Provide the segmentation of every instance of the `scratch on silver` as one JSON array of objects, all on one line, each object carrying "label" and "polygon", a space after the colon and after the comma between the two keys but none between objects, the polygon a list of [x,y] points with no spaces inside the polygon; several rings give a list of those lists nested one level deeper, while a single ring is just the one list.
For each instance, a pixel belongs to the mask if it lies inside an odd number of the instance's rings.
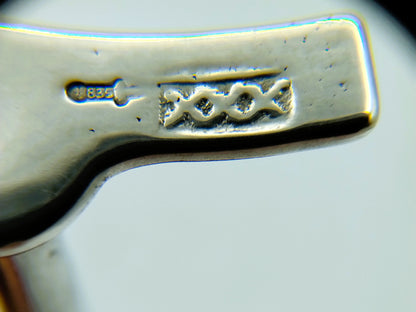
[{"label": "scratch on silver", "polygon": [[180,85],[168,88],[162,91],[160,104],[161,108],[160,121],[165,127],[172,127],[178,125],[186,119],[191,119],[194,125],[206,127],[213,126],[221,122],[236,123],[250,122],[254,119],[266,114],[273,116],[283,115],[289,113],[293,107],[293,97],[292,80],[285,78],[278,79],[274,78],[271,82],[261,82],[253,80],[243,81],[234,81],[226,87],[222,83],[212,84],[198,84],[189,90]]}]

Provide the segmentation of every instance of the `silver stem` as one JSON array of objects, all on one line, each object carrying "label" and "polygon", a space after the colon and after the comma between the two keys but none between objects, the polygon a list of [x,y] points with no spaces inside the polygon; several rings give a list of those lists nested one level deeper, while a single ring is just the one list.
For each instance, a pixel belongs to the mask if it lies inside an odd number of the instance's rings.
[{"label": "silver stem", "polygon": [[39,247],[18,255],[0,258],[0,312],[48,312],[85,311],[81,305],[81,297],[74,281],[73,275],[67,254],[64,249],[61,239],[55,239]]}]

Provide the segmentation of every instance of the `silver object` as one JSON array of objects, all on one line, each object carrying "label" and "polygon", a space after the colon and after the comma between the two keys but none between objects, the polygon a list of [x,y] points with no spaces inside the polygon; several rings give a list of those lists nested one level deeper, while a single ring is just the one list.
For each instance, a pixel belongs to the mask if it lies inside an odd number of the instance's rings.
[{"label": "silver object", "polygon": [[0,92],[7,101],[1,108],[2,156],[1,160],[0,213],[2,255],[9,255],[32,248],[48,240],[81,210],[91,195],[103,181],[116,172],[145,164],[179,160],[229,159],[268,155],[327,143],[335,138],[342,139],[358,134],[371,127],[377,118],[377,98],[365,38],[358,20],[353,17],[333,17],[277,27],[259,28],[228,33],[159,37],[148,37],[132,35],[100,35],[40,30],[4,24],[0,28],[0,66],[2,75],[11,78],[0,86]]},{"label": "silver object", "polygon": [[[169,74],[163,73],[158,76],[129,77],[129,61],[120,56],[114,58],[123,70],[113,73],[114,65],[95,68],[94,72],[70,74],[77,77],[53,81],[49,87],[44,84],[48,79],[35,70],[38,76],[46,79],[26,79],[39,82],[40,86],[36,87],[27,83],[16,83],[20,86],[26,85],[39,91],[38,99],[45,99],[44,91],[59,90],[58,100],[71,108],[65,114],[72,122],[76,108],[87,112],[74,132],[68,135],[74,140],[75,150],[81,155],[88,153],[88,157],[70,157],[67,152],[57,153],[57,164],[63,165],[62,159],[82,158],[75,171],[58,167],[57,176],[48,178],[48,183],[36,184],[49,195],[53,187],[47,184],[63,185],[55,179],[64,179],[74,183],[73,176],[78,174],[86,162],[101,152],[92,148],[91,142],[99,142],[111,136],[113,131],[119,135],[110,139],[103,150],[134,142],[135,149],[147,144],[171,142],[178,144],[174,149],[166,148],[166,155],[128,163],[127,167],[169,160],[227,158],[246,157],[286,151],[294,148],[314,146],[318,143],[326,143],[333,135],[344,138],[356,133],[360,133],[373,123],[376,118],[375,96],[368,59],[363,53],[358,30],[354,25],[355,35],[345,37],[353,44],[342,47],[341,25],[336,36],[330,43],[324,28],[337,20],[319,22],[319,33],[316,24],[309,25],[310,30],[300,29],[298,34],[288,40],[270,30],[266,31],[264,41],[275,54],[282,55],[282,45],[273,46],[274,34],[287,46],[290,40],[295,47],[311,49],[318,46],[316,55],[308,53],[304,64],[293,60],[275,64],[274,54],[269,51],[261,58],[255,49],[239,63],[238,58],[231,69],[223,64],[218,65],[217,55],[207,54],[209,66],[198,65],[176,75],[177,68],[171,69]],[[75,47],[76,52],[87,51],[83,64],[77,66],[84,67],[100,55],[105,56],[106,47],[111,50],[111,42],[100,42],[77,38],[70,39],[78,39],[83,49]],[[61,225],[47,224],[53,229],[22,244],[5,249],[6,254],[32,247],[51,237]],[[197,155],[193,153],[205,151],[205,144],[226,136],[226,145],[220,147],[218,153]],[[28,197],[33,205],[33,196],[14,196],[7,198],[7,203],[15,201],[17,206],[23,210],[32,208],[23,203]],[[101,120],[96,112],[117,111],[124,113],[116,123],[112,114],[110,120]],[[52,132],[68,133],[73,125],[65,129],[65,122],[49,122]],[[18,179],[27,190],[33,176],[26,169]],[[143,68],[150,67],[149,72],[160,72],[166,65],[143,61]],[[321,70],[309,72],[305,78],[302,72],[310,63],[322,65]],[[53,68],[68,61],[60,57],[54,65],[49,57],[45,62]],[[168,155],[184,145],[187,153],[179,155]],[[352,57],[347,59],[361,65],[353,68],[345,60],[345,53]],[[220,53],[236,54],[231,43],[229,47]],[[244,46],[251,50],[253,45],[248,37]],[[63,44],[62,50],[69,54],[75,53]],[[276,134],[277,138],[271,144],[262,140],[272,138]],[[22,153],[9,153],[11,159],[16,159]],[[238,138],[249,138],[256,134],[255,140],[242,141]],[[194,60],[200,60],[200,52],[194,51]],[[49,108],[43,108],[48,112],[57,105],[55,100]],[[254,146],[259,149],[253,151],[240,151]],[[41,33],[35,33],[47,41],[51,39]],[[15,186],[19,183],[7,183],[5,188]],[[143,130],[135,128],[148,122]],[[25,155],[27,164],[34,159]],[[77,205],[79,210],[83,204],[84,197]],[[276,85],[277,94],[269,93]],[[299,113],[309,111],[307,118]],[[250,66],[245,64],[259,62],[263,63]],[[340,21],[345,24],[355,24],[350,21]],[[258,103],[263,103],[260,109],[254,106]],[[122,156],[130,159],[134,153]],[[259,33],[244,34],[256,37]],[[206,41],[221,39],[208,37]],[[84,147],[79,142],[87,140]],[[112,73],[105,73],[110,66]],[[165,39],[177,42],[181,39]],[[214,113],[219,106],[219,115]],[[6,194],[13,194],[8,188]],[[90,126],[94,121],[98,126]],[[125,169],[125,165],[115,170]],[[186,57],[192,59],[192,53]],[[8,221],[10,213],[4,219]],[[16,70],[15,63],[11,69]],[[178,108],[184,111],[177,113]],[[115,172],[109,171],[106,176]],[[115,123],[118,129],[113,129]],[[147,142],[143,142],[143,135]]]}]

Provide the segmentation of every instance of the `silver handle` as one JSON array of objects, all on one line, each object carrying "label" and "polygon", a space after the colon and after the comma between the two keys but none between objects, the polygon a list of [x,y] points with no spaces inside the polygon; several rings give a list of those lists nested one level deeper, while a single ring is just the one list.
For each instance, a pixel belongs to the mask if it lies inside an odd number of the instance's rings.
[{"label": "silver handle", "polygon": [[0,234],[1,256],[10,255],[36,246],[50,239],[79,212],[100,184],[116,172],[137,166],[168,161],[226,159],[263,156],[316,146],[362,133],[375,124],[378,110],[371,63],[363,29],[356,18],[347,16],[321,19],[277,27],[259,28],[223,33],[196,34],[175,36],[105,35],[40,30],[5,24],[0,25],[0,73],[4,81],[1,85],[0,126]]}]

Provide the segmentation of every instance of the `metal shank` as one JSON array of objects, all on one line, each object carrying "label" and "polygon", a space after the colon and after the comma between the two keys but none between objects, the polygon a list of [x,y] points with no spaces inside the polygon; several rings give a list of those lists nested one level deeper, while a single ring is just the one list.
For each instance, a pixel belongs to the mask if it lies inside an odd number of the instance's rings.
[{"label": "metal shank", "polygon": [[220,33],[154,36],[145,35],[70,33],[34,29],[4,24],[0,26],[0,72],[3,82],[0,86],[0,215],[0,255],[8,255],[31,248],[49,239],[77,214],[100,184],[114,173],[136,166],[165,161],[227,159],[269,155],[322,144],[361,133],[373,125],[377,117],[377,99],[365,36],[359,22],[353,17],[335,17],[288,25]]}]

